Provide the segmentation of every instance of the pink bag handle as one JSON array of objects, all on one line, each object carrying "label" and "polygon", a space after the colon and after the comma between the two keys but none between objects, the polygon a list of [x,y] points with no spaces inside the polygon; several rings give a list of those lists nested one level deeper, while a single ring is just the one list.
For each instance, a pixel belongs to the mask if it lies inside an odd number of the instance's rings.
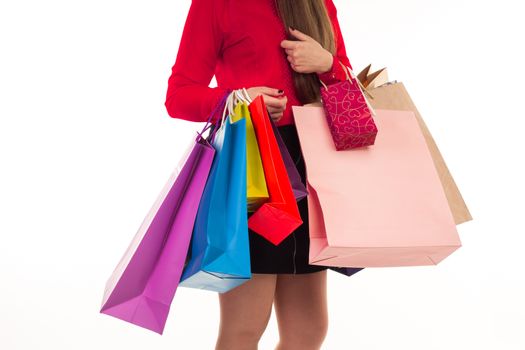
[{"label": "pink bag handle", "polygon": [[[362,84],[356,77],[352,70],[349,67],[345,66],[338,58],[337,62],[338,61],[342,67],[347,79],[345,80],[351,80],[351,78],[357,81],[360,88],[362,92],[372,99],[374,98],[366,89]],[[325,83],[320,79],[319,80],[321,84],[322,84],[325,89],[327,89],[327,87]]]}]

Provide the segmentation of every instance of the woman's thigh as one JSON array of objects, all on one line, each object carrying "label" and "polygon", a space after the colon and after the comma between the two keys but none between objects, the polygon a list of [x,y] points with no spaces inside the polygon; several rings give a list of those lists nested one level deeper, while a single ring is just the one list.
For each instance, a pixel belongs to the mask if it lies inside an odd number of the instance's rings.
[{"label": "woman's thigh", "polygon": [[289,274],[278,275],[275,294],[274,303],[280,334],[282,349],[294,348],[314,349],[322,343],[326,335],[328,324],[327,295],[326,287],[327,283],[327,269],[319,272],[293,275]]},{"label": "woman's thigh", "polygon": [[220,332],[223,336],[238,336],[239,333],[257,336],[263,334],[271,314],[276,284],[277,275],[273,274],[252,274],[252,278],[248,281],[233,289],[225,293],[219,293],[220,307],[220,317],[221,321]]}]

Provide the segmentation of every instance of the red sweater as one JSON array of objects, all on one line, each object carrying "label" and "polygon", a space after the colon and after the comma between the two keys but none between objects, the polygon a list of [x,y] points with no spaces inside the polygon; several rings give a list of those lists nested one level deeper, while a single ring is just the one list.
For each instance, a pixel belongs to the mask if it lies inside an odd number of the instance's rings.
[{"label": "red sweater", "polygon": [[[192,0],[183,31],[175,63],[172,68],[172,73],[169,78],[165,104],[169,117],[199,122],[205,121],[224,93],[229,89],[247,88],[255,86],[266,86],[283,90],[288,99],[287,105],[282,117],[276,125],[294,124],[291,106],[301,104],[297,98],[292,76],[293,71],[287,59],[285,50],[280,47],[280,42],[286,39],[285,27],[279,17],[273,0]],[[337,17],[337,11],[332,0],[324,0],[334,29],[337,51],[330,71],[318,75],[326,84],[345,79],[345,74],[336,58],[352,69],[346,52]],[[212,88],[208,85],[215,74],[217,87]],[[213,121],[218,117],[219,113],[214,116]]]}]

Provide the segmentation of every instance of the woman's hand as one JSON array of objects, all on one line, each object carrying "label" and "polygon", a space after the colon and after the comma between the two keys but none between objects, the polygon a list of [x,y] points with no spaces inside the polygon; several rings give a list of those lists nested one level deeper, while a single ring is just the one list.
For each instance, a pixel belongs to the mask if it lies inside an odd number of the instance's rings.
[{"label": "woman's hand", "polygon": [[255,99],[258,95],[262,95],[265,104],[272,119],[277,122],[282,118],[287,102],[287,98],[284,94],[284,91],[277,89],[264,86],[259,86],[257,87],[252,87],[246,89],[251,99]]},{"label": "woman's hand", "polygon": [[297,30],[290,27],[290,33],[299,40],[296,41],[292,40],[283,40],[280,46],[286,50],[287,58],[293,70],[299,73],[324,73],[328,71],[332,68],[333,56],[329,51],[325,49],[313,38]]}]

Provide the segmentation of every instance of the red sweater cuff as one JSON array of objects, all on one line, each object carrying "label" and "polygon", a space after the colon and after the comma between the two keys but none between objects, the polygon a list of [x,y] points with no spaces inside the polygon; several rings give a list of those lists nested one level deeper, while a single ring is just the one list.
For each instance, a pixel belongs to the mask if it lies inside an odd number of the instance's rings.
[{"label": "red sweater cuff", "polygon": [[334,55],[332,55],[332,64],[331,68],[327,72],[321,73],[317,73],[319,78],[327,85],[333,84],[342,81],[346,80],[346,74],[340,63],[338,58]]}]

